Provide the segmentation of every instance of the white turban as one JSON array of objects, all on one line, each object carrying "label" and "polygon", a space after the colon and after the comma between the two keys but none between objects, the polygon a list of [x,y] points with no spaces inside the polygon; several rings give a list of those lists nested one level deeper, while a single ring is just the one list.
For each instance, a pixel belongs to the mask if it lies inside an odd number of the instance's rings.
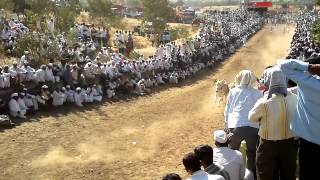
[{"label": "white turban", "polygon": [[248,87],[254,87],[256,82],[257,82],[257,79],[253,72],[252,72],[248,70],[242,70],[235,78],[235,85],[239,87],[241,86]]}]

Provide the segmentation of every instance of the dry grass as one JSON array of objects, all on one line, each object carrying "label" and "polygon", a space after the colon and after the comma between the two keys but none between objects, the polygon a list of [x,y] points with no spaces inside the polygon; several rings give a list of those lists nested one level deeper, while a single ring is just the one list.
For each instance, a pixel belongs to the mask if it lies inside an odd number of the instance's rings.
[{"label": "dry grass", "polygon": [[8,65],[12,65],[14,61],[15,63],[16,59],[14,58],[10,58],[3,55],[0,55],[0,66]]}]

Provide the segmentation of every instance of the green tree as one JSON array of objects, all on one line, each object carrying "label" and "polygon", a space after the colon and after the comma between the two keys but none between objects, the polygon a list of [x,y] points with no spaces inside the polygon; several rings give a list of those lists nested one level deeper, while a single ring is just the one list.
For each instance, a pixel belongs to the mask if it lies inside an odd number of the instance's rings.
[{"label": "green tree", "polygon": [[81,9],[79,0],[69,0],[67,4],[63,5],[64,6],[54,8],[55,24],[57,29],[63,32],[65,32],[69,30],[74,24],[75,18],[78,14],[79,15]]},{"label": "green tree", "polygon": [[46,19],[46,17],[52,13],[55,7],[55,5],[53,1],[49,0],[26,0],[26,5],[27,3],[28,8],[26,11],[27,21],[30,26],[38,27],[39,23],[41,25],[42,29],[45,27]]},{"label": "green tree", "polygon": [[13,12],[14,4],[12,0],[11,0],[0,0],[0,9],[12,10]]},{"label": "green tree", "polygon": [[312,26],[311,31],[313,40],[318,43],[320,43],[320,20],[317,20]]},{"label": "green tree", "polygon": [[109,26],[119,27],[123,24],[121,23],[122,17],[118,16],[114,16],[111,9],[113,4],[112,3],[110,0],[88,0],[89,7],[88,5],[87,9],[90,13],[90,15],[98,21],[99,25],[106,26],[106,25]]},{"label": "green tree", "polygon": [[92,16],[97,18],[110,17],[112,15],[112,11],[111,10],[112,4],[110,0],[88,0],[89,7],[88,8],[89,11]]},{"label": "green tree", "polygon": [[182,0],[178,0],[173,4],[175,7],[179,7],[180,5],[180,7],[185,5],[185,2]]},{"label": "green tree", "polygon": [[13,0],[11,1],[14,5],[13,6],[13,12],[17,13],[18,14],[24,14],[26,9],[30,8],[29,7],[25,0]]},{"label": "green tree", "polygon": [[146,0],[142,0],[142,4],[144,11],[144,21],[147,22],[151,22],[154,30],[157,34],[162,34],[166,27],[167,22],[171,19],[174,18],[174,14],[173,10],[169,5],[169,1],[167,0],[160,0],[154,1]]},{"label": "green tree", "polygon": [[142,5],[141,0],[126,0],[126,6],[131,7],[142,7]]},{"label": "green tree", "polygon": [[46,15],[52,12],[55,7],[55,5],[53,1],[49,0],[26,0],[26,2],[28,6],[30,11],[31,11],[35,14],[39,16],[44,15]]}]

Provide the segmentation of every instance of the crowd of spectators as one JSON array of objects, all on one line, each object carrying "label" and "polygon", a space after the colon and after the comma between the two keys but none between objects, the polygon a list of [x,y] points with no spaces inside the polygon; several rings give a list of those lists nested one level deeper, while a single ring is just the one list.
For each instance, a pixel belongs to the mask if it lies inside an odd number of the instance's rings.
[{"label": "crowd of spectators", "polygon": [[[141,56],[137,59],[128,59],[121,53],[115,53],[109,48],[101,47],[101,49],[96,49],[94,38],[91,33],[87,33],[88,26],[80,25],[75,26],[79,39],[77,48],[67,45],[63,34],[55,36],[53,31],[54,21],[49,21],[51,24],[49,29],[53,34],[50,39],[59,43],[62,51],[66,50],[67,54],[76,56],[77,60],[73,63],[66,61],[58,62],[51,60],[49,64],[41,65],[39,69],[31,66],[32,58],[30,52],[26,51],[22,57],[17,59],[15,63],[11,66],[5,66],[1,67],[0,78],[0,92],[7,89],[14,90],[10,99],[3,99],[4,104],[9,103],[8,112],[13,117],[25,118],[29,111],[33,113],[48,106],[61,106],[68,103],[74,104],[80,107],[87,103],[94,102],[100,102],[104,96],[110,99],[121,94],[130,94],[143,95],[150,92],[155,87],[167,84],[176,84],[193,75],[207,67],[213,67],[218,63],[235,52],[235,50],[243,45],[243,41],[240,37],[250,37],[259,30],[263,25],[263,19],[257,13],[241,10],[227,12],[222,14],[218,12],[210,15],[211,18],[203,24],[198,34],[195,38],[180,45],[173,42],[169,42],[160,46],[154,55],[147,58]],[[123,34],[128,34],[128,39],[123,38],[122,32],[116,32],[116,41],[130,41],[131,32],[126,32]],[[27,89],[27,84],[35,84],[35,88],[31,89]]]},{"label": "crowd of spectators", "polygon": [[[299,15],[296,29],[288,57],[278,61],[276,65],[267,67],[259,80],[250,70],[242,70],[235,78],[235,87],[230,89],[225,108],[225,130],[218,130],[213,133],[215,148],[205,145],[201,145],[195,148],[193,152],[186,154],[181,161],[192,180],[221,180],[225,179],[238,180],[246,179],[271,180],[304,180],[317,179],[317,168],[311,163],[319,161],[320,145],[320,119],[318,115],[320,102],[319,98],[320,76],[320,62],[319,45],[312,40],[310,28],[317,18],[317,13],[311,12],[304,12]],[[182,178],[177,174],[170,173],[163,177],[163,180],[178,180]]]}]

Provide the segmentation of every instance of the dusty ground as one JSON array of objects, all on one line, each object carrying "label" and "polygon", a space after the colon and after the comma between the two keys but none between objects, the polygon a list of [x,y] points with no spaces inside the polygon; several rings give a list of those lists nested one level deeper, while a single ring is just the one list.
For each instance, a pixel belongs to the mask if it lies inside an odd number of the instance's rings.
[{"label": "dusty ground", "polygon": [[190,80],[179,87],[168,89],[147,97],[142,97],[128,102],[124,101],[111,104],[107,102],[100,106],[93,106],[83,109],[66,109],[54,110],[32,119],[33,122],[23,124],[14,129],[6,130],[0,134],[0,179],[9,180],[18,180],[89,179],[96,180],[158,179],[167,172],[176,172],[185,177],[187,176],[181,163],[181,159],[185,153],[190,152],[197,145],[203,143],[212,144],[212,133],[215,129],[222,128],[223,121],[222,108],[213,104],[213,97],[212,78],[232,80],[235,74],[243,69],[251,69],[260,76],[265,66],[274,64],[278,58],[285,57],[293,32],[284,35],[282,27],[275,32],[271,32],[267,29],[262,30],[249,42],[247,48],[242,49],[231,58],[215,72],[205,71],[196,78]]}]

